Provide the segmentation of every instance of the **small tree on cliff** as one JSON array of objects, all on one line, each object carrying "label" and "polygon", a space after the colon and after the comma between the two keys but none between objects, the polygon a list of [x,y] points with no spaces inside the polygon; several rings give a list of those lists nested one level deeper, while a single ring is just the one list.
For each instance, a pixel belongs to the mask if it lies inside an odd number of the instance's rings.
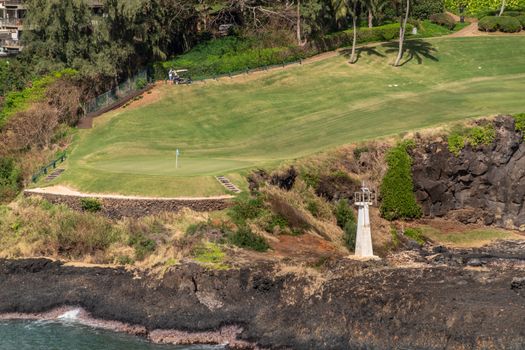
[{"label": "small tree on cliff", "polygon": [[402,142],[388,152],[386,159],[388,165],[388,169],[382,181],[380,189],[381,197],[381,201],[380,212],[382,217],[388,220],[407,219],[419,218],[422,214],[422,210],[415,198],[413,181],[412,176],[412,160],[407,151],[414,145],[410,142]]}]

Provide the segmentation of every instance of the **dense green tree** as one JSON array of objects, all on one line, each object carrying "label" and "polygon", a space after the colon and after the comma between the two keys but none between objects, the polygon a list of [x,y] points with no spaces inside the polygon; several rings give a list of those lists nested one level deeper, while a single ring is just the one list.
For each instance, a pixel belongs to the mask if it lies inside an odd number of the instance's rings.
[{"label": "dense green tree", "polygon": [[28,11],[27,24],[31,29],[24,38],[25,45],[24,56],[36,72],[45,73],[65,67],[75,68],[83,75],[91,78],[104,77],[116,78],[121,75],[126,75],[152,61],[166,59],[169,55],[190,48],[188,36],[192,36],[195,31],[193,26],[195,14],[194,0],[105,0],[104,5],[103,16],[95,15],[89,6],[87,0],[27,0]]},{"label": "dense green tree", "polygon": [[90,59],[93,53],[99,49],[98,35],[96,34],[90,8],[84,0],[77,0],[63,1],[59,0],[27,0],[27,5],[29,9],[25,25],[32,29],[24,32],[25,56],[36,59],[31,60],[32,68],[39,73],[46,73],[52,70],[56,70],[64,66],[77,67]]}]

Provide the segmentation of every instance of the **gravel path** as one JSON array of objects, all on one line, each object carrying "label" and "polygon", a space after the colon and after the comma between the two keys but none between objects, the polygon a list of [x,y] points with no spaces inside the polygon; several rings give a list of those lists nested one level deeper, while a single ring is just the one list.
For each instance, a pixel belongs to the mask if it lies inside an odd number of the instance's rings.
[{"label": "gravel path", "polygon": [[212,200],[231,199],[235,197],[231,195],[216,196],[206,197],[174,197],[170,198],[166,197],[158,197],[136,196],[128,196],[116,194],[87,193],[83,193],[62,185],[53,186],[41,188],[27,189],[23,192],[33,194],[50,194],[55,195],[76,197],[91,198],[125,199],[148,200],[189,200],[193,201],[198,200]]}]

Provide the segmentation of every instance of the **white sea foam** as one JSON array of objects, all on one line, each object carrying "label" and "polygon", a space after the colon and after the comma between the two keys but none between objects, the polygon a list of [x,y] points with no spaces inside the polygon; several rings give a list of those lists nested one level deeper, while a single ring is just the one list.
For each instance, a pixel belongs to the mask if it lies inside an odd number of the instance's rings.
[{"label": "white sea foam", "polygon": [[81,312],[81,309],[77,308],[77,309],[70,310],[64,313],[57,317],[57,319],[67,321],[73,321],[78,319]]}]

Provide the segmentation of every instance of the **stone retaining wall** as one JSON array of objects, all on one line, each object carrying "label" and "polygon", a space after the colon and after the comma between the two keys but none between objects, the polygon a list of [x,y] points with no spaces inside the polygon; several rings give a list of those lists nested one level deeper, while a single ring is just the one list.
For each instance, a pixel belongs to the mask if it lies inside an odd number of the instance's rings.
[{"label": "stone retaining wall", "polygon": [[[123,217],[131,217],[135,218],[158,214],[164,212],[176,212],[184,208],[188,208],[200,212],[205,212],[221,210],[228,208],[231,204],[231,199],[227,198],[195,199],[155,199],[111,198],[97,198],[102,204],[102,209],[100,213],[110,218],[119,219]],[[25,191],[24,196],[39,196],[54,204],[64,204],[75,210],[82,211],[81,199],[86,197],[81,197],[69,195],[60,195],[44,193],[36,193]]]}]

